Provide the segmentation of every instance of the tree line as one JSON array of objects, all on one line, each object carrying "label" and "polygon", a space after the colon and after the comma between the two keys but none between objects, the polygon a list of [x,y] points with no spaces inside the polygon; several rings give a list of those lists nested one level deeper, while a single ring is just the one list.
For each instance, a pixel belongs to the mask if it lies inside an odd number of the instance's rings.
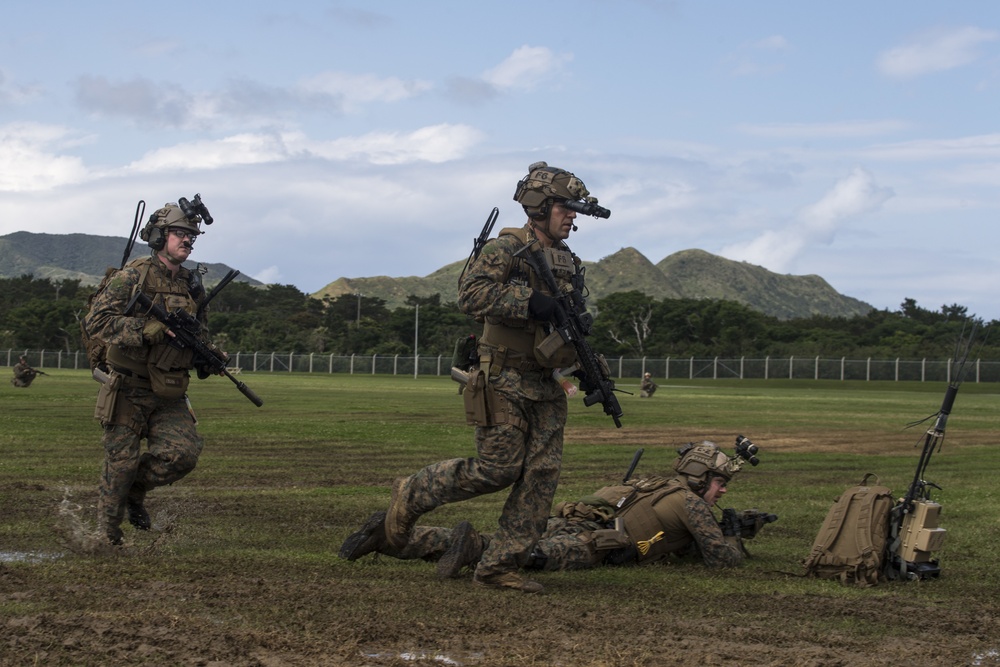
[{"label": "tree line", "polygon": [[[852,318],[821,316],[781,320],[732,301],[689,299],[654,299],[636,290],[605,296],[590,306],[596,315],[590,339],[593,348],[609,357],[777,357],[802,356],[832,358],[946,358],[953,355],[960,335],[972,321],[965,307],[956,304],[932,310],[921,307],[913,299],[905,298],[897,310],[876,310]],[[481,332],[482,326],[460,312],[455,303],[442,303],[439,295],[407,298],[405,305],[390,309],[384,299],[356,294],[318,300],[290,285],[269,285],[262,288],[234,281],[216,296],[210,305],[210,326],[215,342],[230,352],[276,351],[300,354],[412,355],[415,349],[421,356],[451,355],[456,341]],[[80,328],[93,287],[72,279],[55,280],[24,275],[18,278],[0,278],[0,349],[47,349],[73,352],[81,349]],[[1000,342],[989,341],[974,350],[981,359],[1000,360]],[[989,329],[998,321],[976,323]]]}]

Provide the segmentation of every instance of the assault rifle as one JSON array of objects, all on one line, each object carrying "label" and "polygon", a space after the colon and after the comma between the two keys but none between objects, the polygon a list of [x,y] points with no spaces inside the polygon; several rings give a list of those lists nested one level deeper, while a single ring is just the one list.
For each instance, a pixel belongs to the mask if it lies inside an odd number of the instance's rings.
[{"label": "assault rifle", "polygon": [[584,297],[576,285],[567,285],[566,290],[560,289],[543,251],[536,241],[520,249],[514,256],[522,254],[537,275],[541,278],[552,293],[557,303],[557,321],[554,326],[562,339],[573,345],[576,350],[582,378],[580,388],[586,391],[583,403],[587,408],[599,402],[603,405],[605,414],[611,416],[617,427],[621,427],[622,410],[615,394],[616,389],[608,374],[605,361],[597,355],[584,338],[590,333],[594,318],[585,311]]},{"label": "assault rifle", "polygon": [[744,539],[753,539],[764,525],[777,521],[778,515],[760,511],[756,509],[748,509],[740,512],[731,508],[723,509],[722,518],[719,524],[725,536],[738,536]]},{"label": "assault rifle", "polygon": [[486,243],[498,218],[499,212],[498,208],[494,206],[480,234],[473,242],[473,248],[460,274],[458,281],[461,284],[462,279],[471,262],[478,258],[481,252],[483,247]]},{"label": "assault rifle", "polygon": [[916,580],[940,576],[939,561],[932,556],[934,552],[940,550],[944,542],[946,531],[938,526],[941,505],[931,501],[931,488],[941,489],[938,485],[922,479],[935,448],[940,451],[943,442],[947,421],[952,409],[960,386],[969,369],[968,364],[969,354],[979,325],[974,321],[966,339],[964,326],[956,345],[956,351],[953,360],[956,368],[954,378],[949,382],[941,407],[936,414],[907,426],[912,426],[934,418],[934,424],[925,434],[923,447],[914,476],[905,496],[890,512],[888,553],[884,572],[889,579],[907,579]]},{"label": "assault rifle", "polygon": [[174,336],[166,335],[165,339],[168,344],[180,350],[191,349],[194,354],[194,365],[210,374],[222,374],[229,378],[246,397],[259,408],[264,402],[244,383],[236,379],[226,367],[226,361],[219,356],[201,340],[201,322],[193,316],[179,308],[169,313],[161,306],[155,303],[141,291],[137,291],[127,305],[125,311],[130,314],[137,306],[143,314],[150,315],[165,325]]}]

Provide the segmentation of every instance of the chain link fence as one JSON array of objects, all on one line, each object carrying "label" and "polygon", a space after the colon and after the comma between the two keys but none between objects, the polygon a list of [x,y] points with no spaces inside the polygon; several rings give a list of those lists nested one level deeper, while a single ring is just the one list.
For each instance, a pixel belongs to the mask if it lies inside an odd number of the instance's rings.
[{"label": "chain link fence", "polygon": [[[866,359],[807,357],[792,357],[739,358],[723,357],[613,358],[607,359],[612,376],[619,378],[638,378],[648,371],[657,380],[684,379],[786,379],[886,381],[950,382],[957,370],[952,359]],[[303,373],[438,376],[450,374],[451,356],[431,356],[302,354],[282,352],[230,352],[230,370],[236,372],[299,372]],[[8,350],[0,353],[0,360],[11,368],[22,355],[36,369],[84,369],[88,363],[85,353],[50,350]],[[1000,361],[969,360],[965,382],[1000,382]]]}]

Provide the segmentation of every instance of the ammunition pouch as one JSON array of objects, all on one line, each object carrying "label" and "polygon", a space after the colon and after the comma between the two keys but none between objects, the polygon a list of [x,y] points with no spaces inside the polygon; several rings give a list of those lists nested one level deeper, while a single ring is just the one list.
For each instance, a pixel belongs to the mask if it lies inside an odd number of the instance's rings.
[{"label": "ammunition pouch", "polygon": [[118,403],[119,391],[122,384],[123,376],[117,373],[112,372],[107,381],[102,383],[97,397],[97,401],[94,414],[94,418],[100,420],[102,426],[106,425],[114,420],[116,410]]},{"label": "ammunition pouch", "polygon": [[185,395],[190,381],[190,374],[186,369],[166,371],[151,363],[148,367],[150,385],[153,392],[157,397],[168,400],[179,399]]},{"label": "ammunition pouch", "polygon": [[466,414],[467,424],[473,426],[490,426],[488,418],[490,412],[488,404],[487,391],[488,384],[486,372],[481,369],[473,369],[468,373],[464,390],[462,395]]},{"label": "ammunition pouch", "polygon": [[607,529],[595,530],[592,534],[595,548],[598,552],[611,551],[634,546],[628,536],[616,529]]},{"label": "ammunition pouch", "polygon": [[468,374],[469,378],[462,395],[466,413],[467,423],[472,426],[488,427],[509,424],[514,426],[523,432],[527,432],[528,428],[527,422],[514,412],[513,407],[507,398],[495,390],[489,379],[489,375],[483,368],[471,370]]},{"label": "ammunition pouch", "polygon": [[535,333],[534,358],[543,368],[568,368],[577,362],[577,354],[576,349],[572,344],[565,341],[557,331],[545,334],[544,327],[538,326]]},{"label": "ammunition pouch", "polygon": [[169,400],[179,399],[186,393],[190,379],[190,375],[187,369],[191,367],[193,356],[193,351],[189,349],[178,349],[167,344],[161,344],[153,347],[150,351],[147,367],[148,375],[153,392],[157,397]]},{"label": "ammunition pouch", "polygon": [[608,503],[592,503],[585,500],[578,501],[565,501],[560,503],[553,508],[553,515],[564,518],[570,521],[587,521],[605,525],[609,525],[616,515],[616,509]]}]

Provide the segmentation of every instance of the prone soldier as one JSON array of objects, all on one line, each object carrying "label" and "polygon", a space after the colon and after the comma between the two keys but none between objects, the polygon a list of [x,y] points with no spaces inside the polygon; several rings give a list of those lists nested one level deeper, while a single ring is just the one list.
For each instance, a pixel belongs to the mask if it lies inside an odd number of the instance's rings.
[{"label": "prone soldier", "polygon": [[[742,564],[747,553],[742,541],[753,538],[764,524],[777,520],[777,516],[755,510],[724,510],[722,521],[716,519],[712,509],[725,494],[733,475],[758,451],[755,445],[740,435],[735,456],[729,458],[714,442],[691,443],[681,448],[671,477],[654,476],[631,478],[621,485],[607,486],[578,501],[559,503],[548,520],[546,531],[533,546],[524,568],[540,570],[586,569],[608,565],[643,565],[671,558],[696,558],[709,567],[733,567]],[[475,566],[494,538],[478,533],[467,521],[460,522],[454,529],[416,526],[409,542],[401,550],[386,543],[382,529],[385,513],[376,511],[360,529],[346,538],[338,555],[350,561],[374,551],[402,559],[436,560],[438,576],[445,578],[457,577],[463,568]]]}]

